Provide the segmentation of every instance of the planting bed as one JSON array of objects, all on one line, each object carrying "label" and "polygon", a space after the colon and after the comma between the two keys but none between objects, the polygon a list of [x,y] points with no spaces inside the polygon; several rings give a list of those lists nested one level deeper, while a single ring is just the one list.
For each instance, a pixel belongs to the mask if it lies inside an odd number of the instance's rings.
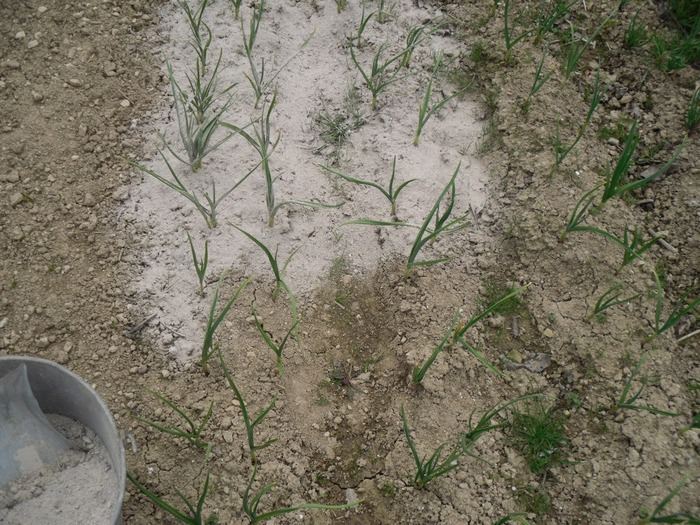
[{"label": "planting bed", "polygon": [[[69,2],[44,0],[0,7],[0,96],[3,169],[0,176],[0,353],[38,355],[66,365],[93,383],[112,410],[123,436],[131,478],[122,514],[126,524],[178,523],[158,497],[185,513],[206,486],[202,519],[215,515],[222,524],[251,522],[251,494],[271,482],[272,490],[261,498],[257,518],[276,508],[302,507],[273,519],[278,523],[643,523],[674,514],[690,523],[700,514],[698,407],[698,309],[700,254],[700,131],[688,114],[698,90],[698,30],[692,23],[693,2],[574,2],[547,26],[546,15],[565,2],[358,2],[276,1],[240,5],[240,20],[234,18],[234,2],[213,0],[205,9],[199,35],[212,35],[204,81],[217,73],[216,93],[209,115],[224,107],[210,146],[231,135],[191,170],[181,136],[184,106],[172,94],[196,77],[197,49],[182,4],[153,0]],[[197,196],[222,194],[250,171],[249,177],[219,204],[214,229],[184,196],[162,182],[174,180],[160,150],[179,179]],[[419,228],[431,211],[439,217],[452,204],[452,228],[421,248],[412,267],[414,240],[435,231]],[[366,82],[375,55],[399,58],[386,67],[391,83],[377,95],[375,108]],[[412,449],[427,459],[441,444],[444,475],[426,480],[417,475]],[[395,186],[414,178],[396,197],[396,215],[380,189],[351,182],[337,173],[388,187],[395,158]],[[640,139],[616,193],[610,182],[623,150],[631,148],[635,120]],[[413,144],[422,100],[431,85],[431,105],[452,97],[426,121],[417,146]],[[255,449],[253,466],[240,397],[253,417],[274,401],[272,408],[254,427]],[[177,409],[205,426],[185,439],[160,430],[186,426]],[[260,155],[252,144],[268,116],[273,151]],[[263,69],[269,81],[258,101],[247,78]],[[242,44],[256,15],[261,21],[249,60]],[[407,65],[407,33],[423,26]],[[636,230],[649,248],[622,248]],[[620,303],[595,314],[607,290]],[[280,283],[261,244],[279,257]],[[207,264],[200,285],[192,255],[201,263],[207,246]],[[236,300],[214,328],[210,322],[239,290]],[[266,163],[276,203],[297,201],[272,210]],[[275,347],[288,335],[279,361],[262,336]],[[308,508],[302,502],[345,506],[331,510]],[[599,185],[589,207],[580,199]],[[562,234],[577,209],[582,219]],[[626,192],[620,185],[651,178]],[[686,48],[671,44],[686,34]],[[372,14],[358,39],[358,25]]]}]

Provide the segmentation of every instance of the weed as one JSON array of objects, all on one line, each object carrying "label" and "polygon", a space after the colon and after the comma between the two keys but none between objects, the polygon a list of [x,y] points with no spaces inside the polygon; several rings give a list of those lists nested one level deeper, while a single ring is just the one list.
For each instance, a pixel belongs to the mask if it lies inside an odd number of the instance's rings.
[{"label": "weed", "polygon": [[687,110],[686,117],[686,126],[689,132],[693,132],[697,128],[700,123],[700,88],[697,88],[694,92],[692,96]]},{"label": "weed", "polygon": [[283,338],[280,343],[275,342],[272,337],[272,334],[265,330],[262,324],[259,320],[255,312],[253,312],[254,320],[258,331],[266,344],[276,355],[276,365],[280,376],[282,376],[284,368],[282,358],[284,349],[289,338],[299,324],[299,320],[296,320],[292,325]]},{"label": "weed", "polygon": [[673,524],[679,524],[696,525],[700,524],[700,516],[694,515],[684,512],[678,512],[670,514],[663,514],[668,505],[680,492],[688,482],[688,478],[682,480],[677,484],[673,488],[654,509],[650,514],[642,509],[640,512],[642,519],[638,525],[646,525],[654,523]]},{"label": "weed", "polygon": [[210,444],[202,439],[202,434],[211,418],[214,403],[211,402],[207,412],[200,423],[196,425],[193,420],[183,409],[160,393],[149,390],[149,392],[155,396],[164,404],[174,411],[185,423],[185,427],[163,425],[137,416],[136,419],[162,432],[178,438],[182,438],[186,440],[195,447],[209,452],[211,448]]},{"label": "weed", "polygon": [[343,11],[347,8],[347,0],[335,0],[337,11],[337,13],[341,13]]},{"label": "weed", "polygon": [[526,100],[522,106],[522,110],[525,114],[529,111],[532,99],[541,89],[546,82],[551,76],[551,72],[544,75],[542,73],[546,53],[544,52],[537,66],[534,80],[529,92]]},{"label": "weed", "polygon": [[627,304],[641,295],[638,293],[625,298],[619,298],[623,295],[624,285],[617,283],[612,286],[602,294],[596,302],[592,313],[590,317],[595,317],[600,321],[604,320],[605,311],[610,308],[618,305]]},{"label": "weed", "polygon": [[477,66],[484,64],[488,58],[488,50],[486,44],[481,40],[477,40],[473,45],[469,53],[469,57],[472,62]]},{"label": "weed", "polygon": [[415,463],[416,471],[414,478],[414,483],[418,489],[423,489],[431,481],[446,474],[455,469],[459,465],[458,460],[462,453],[461,447],[457,447],[448,454],[441,460],[445,445],[440,445],[433,453],[430,457],[424,456],[422,459],[418,454],[415,443],[412,437],[408,422],[403,405],[400,410],[403,432]]},{"label": "weed", "polygon": [[484,290],[483,297],[479,302],[480,306],[488,317],[493,314],[508,315],[517,313],[522,307],[522,289],[509,285],[500,280],[494,279],[486,279],[484,282]]},{"label": "weed", "polygon": [[340,161],[342,149],[352,132],[360,128],[365,122],[363,115],[360,112],[358,107],[359,103],[357,89],[354,85],[350,85],[346,93],[344,100],[343,108],[335,113],[325,110],[318,113],[314,119],[315,123],[319,130],[319,134],[324,145],[318,148],[315,152],[320,154],[327,147],[331,148],[332,152],[331,156],[333,165]]},{"label": "weed", "polygon": [[624,37],[624,44],[626,48],[631,49],[645,45],[649,41],[649,37],[646,28],[637,21],[639,13],[638,11],[632,18],[626,30]]},{"label": "weed", "polygon": [[386,0],[378,0],[377,20],[380,24],[384,24],[395,18],[395,12],[396,6],[395,4],[387,5]]},{"label": "weed", "polygon": [[187,233],[188,242],[190,247],[193,263],[198,280],[199,286],[199,292],[200,296],[204,296],[204,282],[208,265],[208,240],[205,240],[204,249],[204,253],[201,259],[198,258],[192,239],[188,231]]},{"label": "weed", "polygon": [[590,38],[584,38],[583,41],[575,41],[574,28],[572,24],[570,31],[570,41],[564,59],[563,68],[566,78],[569,78],[576,69],[581,58],[589,46],[593,43],[604,28],[616,15],[619,8],[615,7],[611,12],[595,30]]},{"label": "weed", "polygon": [[325,166],[319,166],[324,170],[345,180],[354,184],[372,187],[378,190],[389,202],[391,206],[391,213],[392,217],[396,217],[397,200],[399,195],[403,189],[417,179],[410,179],[405,181],[394,188],[396,169],[396,157],[394,156],[392,163],[392,169],[389,181],[389,185],[386,189],[380,185],[371,181],[349,176]]},{"label": "weed", "polygon": [[616,412],[625,409],[632,410],[645,411],[655,415],[674,416],[678,416],[679,414],[659,409],[649,404],[645,404],[637,403],[645,388],[647,383],[647,378],[643,377],[639,380],[640,384],[639,388],[631,394],[633,385],[639,374],[641,368],[646,360],[643,354],[633,368],[624,386],[620,396],[612,409]]},{"label": "weed", "polygon": [[543,474],[562,461],[562,448],[567,442],[562,418],[555,411],[554,406],[546,410],[540,403],[533,403],[525,411],[513,410],[510,432],[515,447],[523,454],[530,469],[534,474]]},{"label": "weed", "polygon": [[440,111],[449,101],[463,93],[470,86],[466,86],[449,96],[445,96],[438,102],[432,105],[432,93],[434,80],[439,71],[442,66],[442,54],[438,52],[435,56],[433,62],[433,71],[428,83],[422,100],[419,106],[418,122],[413,142],[413,146],[418,146],[422,131],[425,125],[432,115]]},{"label": "weed", "polygon": [[240,294],[246,288],[250,281],[247,278],[236,291],[229,301],[224,306],[218,314],[216,314],[219,298],[219,287],[215,292],[211,305],[208,317],[207,325],[201,351],[200,364],[205,374],[209,375],[208,362],[212,354],[215,350],[214,341],[214,335],[219,326],[223,321]]},{"label": "weed", "polygon": [[502,517],[496,521],[495,521],[493,525],[509,525],[513,524],[518,525],[530,525],[530,522],[526,518],[528,513],[515,512]]},{"label": "weed", "polygon": [[404,49],[397,53],[386,58],[382,56],[387,48],[386,44],[382,44],[377,50],[373,57],[371,68],[367,71],[362,67],[357,58],[355,52],[355,46],[351,45],[350,48],[351,58],[372,96],[371,103],[371,109],[376,110],[379,95],[385,91],[392,84],[404,78],[403,76],[399,76],[401,61],[408,51],[408,49]]},{"label": "weed", "polygon": [[127,472],[127,476],[130,482],[145,496],[154,504],[181,523],[188,525],[218,525],[219,521],[215,515],[211,515],[206,517],[203,513],[205,503],[209,488],[209,481],[210,477],[207,473],[202,489],[198,492],[196,504],[191,503],[181,492],[176,491],[178,496],[186,506],[187,510],[180,510],[169,503],[152,491],[138,481],[131,473]]},{"label": "weed", "polygon": [[275,405],[277,399],[274,399],[251,418],[244,398],[234,382],[233,378],[224,362],[220,349],[218,353],[220,363],[227,383],[237,400],[239,405],[246,430],[246,432],[251,464],[256,465],[257,461],[257,451],[266,448],[278,440],[276,438],[270,439],[260,444],[256,444],[255,439],[255,427],[262,422]]},{"label": "weed", "polygon": [[211,195],[206,191],[203,196],[204,202],[198,197],[194,191],[190,191],[176,174],[163,152],[159,151],[168,169],[173,180],[170,180],[158,174],[154,171],[139,164],[132,162],[131,164],[144,173],[154,178],[166,186],[184,197],[192,203],[203,218],[210,229],[217,227],[217,209],[219,204],[252,174],[260,165],[259,163],[229,189],[217,198],[216,193],[216,188],[213,183]]},{"label": "weed", "polygon": [[547,493],[542,489],[538,487],[527,487],[518,491],[518,500],[527,512],[532,513],[538,516],[545,516],[551,509],[551,499]]},{"label": "weed", "polygon": [[664,322],[662,317],[665,303],[665,294],[664,287],[658,275],[654,271],[654,276],[656,284],[656,289],[655,293],[656,299],[654,325],[654,332],[652,337],[656,337],[677,325],[682,318],[695,312],[700,306],[700,296],[692,300],[688,300],[688,294],[682,297],[675,305]]},{"label": "weed", "polygon": [[355,507],[362,502],[358,500],[347,504],[334,505],[313,503],[302,503],[289,507],[285,507],[258,514],[258,509],[261,499],[272,491],[273,485],[269,484],[263,486],[255,492],[251,494],[251,490],[257,474],[257,466],[254,466],[252,474],[244,493],[242,507],[243,511],[249,519],[251,524],[255,524],[264,522],[279,516],[302,510],[346,510]]}]

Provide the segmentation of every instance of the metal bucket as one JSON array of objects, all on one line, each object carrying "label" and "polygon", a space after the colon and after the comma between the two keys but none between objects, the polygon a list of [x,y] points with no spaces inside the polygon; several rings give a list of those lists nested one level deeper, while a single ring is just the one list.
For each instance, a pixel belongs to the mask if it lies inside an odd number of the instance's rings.
[{"label": "metal bucket", "polygon": [[96,392],[81,378],[67,369],[51,361],[39,358],[20,356],[0,356],[0,378],[22,364],[26,365],[29,382],[36,400],[44,413],[54,413],[74,419],[92,430],[101,440],[108,452],[111,465],[117,477],[117,492],[115,496],[115,504],[110,523],[116,525],[121,524],[121,511],[126,479],[126,469],[124,449],[111,414],[106,405]]}]

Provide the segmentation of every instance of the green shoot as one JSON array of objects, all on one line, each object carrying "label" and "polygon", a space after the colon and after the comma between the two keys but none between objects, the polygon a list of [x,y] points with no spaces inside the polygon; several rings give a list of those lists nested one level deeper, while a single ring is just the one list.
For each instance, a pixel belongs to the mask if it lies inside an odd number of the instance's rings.
[{"label": "green shoot", "polygon": [[335,0],[336,5],[337,9],[337,13],[341,13],[343,11],[347,8],[347,0]]},{"label": "green shoot", "polygon": [[462,452],[471,456],[471,451],[480,437],[488,432],[492,430],[508,427],[510,424],[506,421],[499,423],[492,423],[493,419],[498,416],[507,408],[521,401],[540,397],[540,394],[526,394],[494,406],[485,413],[474,426],[473,421],[474,411],[470,416],[468,424],[468,430],[462,434],[460,439]]},{"label": "green shoot", "polygon": [[356,47],[361,48],[363,47],[362,40],[362,36],[370,20],[376,13],[375,11],[365,14],[365,5],[363,1],[362,8],[361,19],[355,36],[350,38],[349,38],[351,46],[355,45]]},{"label": "green shoot", "polygon": [[510,0],[504,0],[504,28],[503,32],[506,50],[506,62],[508,65],[511,61],[513,48],[522,40],[532,34],[533,29],[525,30],[518,35],[515,35],[512,31],[512,27],[510,24],[510,10],[511,4]]},{"label": "green shoot", "polygon": [[194,172],[198,171],[201,167],[203,159],[210,153],[218,148],[233,135],[229,134],[218,141],[212,143],[212,139],[220,124],[222,116],[228,109],[230,105],[230,99],[216,111],[205,118],[203,111],[213,103],[213,87],[214,77],[218,69],[218,61],[209,83],[202,85],[200,76],[201,72],[197,70],[194,82],[188,75],[188,81],[196,94],[191,99],[174,78],[172,67],[168,62],[168,72],[181,142],[187,155],[187,159],[182,158],[173,151],[171,147],[167,146],[173,155],[183,162],[189,165]]},{"label": "green shoot", "polygon": [[597,197],[596,193],[600,189],[600,184],[584,194],[580,200],[576,204],[560,237],[560,241],[564,241],[569,233],[582,230],[585,226],[581,226],[585,221],[589,214],[594,201]]},{"label": "green shoot", "polygon": [[[197,55],[198,68],[200,66],[203,74],[205,73],[207,62],[207,55],[212,39],[212,33],[210,29],[203,19],[205,9],[211,0],[201,0],[198,7],[193,11],[186,0],[177,0],[178,4],[185,12],[190,28],[192,39],[191,44]],[[206,36],[202,30],[203,28],[206,32]]]},{"label": "green shoot", "polygon": [[579,127],[578,132],[573,142],[568,146],[564,145],[560,139],[558,129],[554,142],[555,163],[553,170],[559,167],[564,160],[582,138],[591,121],[592,117],[600,102],[602,92],[600,85],[600,78],[597,74],[595,84],[592,92],[587,114],[583,124]]},{"label": "green shoot", "polygon": [[272,491],[274,485],[268,484],[263,486],[255,492],[251,494],[251,490],[257,474],[257,466],[254,466],[252,474],[244,493],[242,507],[243,511],[249,519],[251,524],[261,523],[272,519],[276,517],[302,510],[346,510],[355,507],[362,502],[358,500],[347,504],[332,505],[328,504],[308,503],[302,503],[289,507],[285,507],[258,514],[258,509],[261,499]]},{"label": "green shoot", "polygon": [[[555,29],[555,25],[569,13],[572,7],[581,0],[573,0],[568,3],[563,0],[556,0],[549,11],[543,13],[539,11],[536,18],[537,26],[535,37],[535,43],[539,44],[545,35],[554,31]],[[551,3],[547,2],[545,5]]]},{"label": "green shoot", "polygon": [[272,337],[272,334],[265,330],[262,324],[253,310],[254,321],[257,329],[266,344],[276,355],[276,365],[280,376],[282,376],[284,369],[282,357],[284,349],[289,338],[299,324],[299,320],[295,321],[285,335],[279,344],[274,341]]},{"label": "green shoot", "polygon": [[654,333],[652,337],[656,337],[677,325],[683,317],[694,313],[700,306],[700,297],[687,301],[688,295],[687,293],[673,308],[667,319],[663,321],[663,313],[665,301],[665,293],[663,285],[657,273],[653,272],[656,284],[656,300],[654,326]]},{"label": "green shoot", "polygon": [[[431,260],[416,260],[419,254],[425,245],[436,240],[439,236],[451,234],[463,229],[467,226],[467,219],[466,215],[449,220],[453,210],[456,193],[455,180],[460,168],[461,163],[457,167],[450,180],[443,190],[420,226],[403,222],[392,222],[367,219],[359,219],[351,221],[344,224],[354,224],[374,226],[384,226],[417,228],[419,230],[408,256],[406,269],[409,274],[416,266],[430,266],[442,263],[450,259],[445,257]],[[448,202],[444,212],[440,214],[440,207],[449,192]],[[434,217],[435,222],[433,229],[429,227]]]},{"label": "green shoot", "polygon": [[639,11],[632,18],[626,30],[624,37],[624,44],[626,48],[631,49],[645,45],[649,41],[649,37],[646,28],[642,25],[638,23],[638,19]]},{"label": "green shoot", "polygon": [[438,102],[432,105],[431,104],[433,86],[433,82],[438,72],[442,65],[442,54],[438,52],[434,58],[432,74],[428,82],[424,96],[419,107],[418,122],[416,131],[414,136],[413,145],[418,146],[422,131],[425,125],[432,115],[441,110],[449,101],[463,93],[469,86],[462,88],[451,95],[444,97]]},{"label": "green shoot", "polygon": [[583,225],[584,226],[577,226],[574,231],[594,233],[619,245],[623,248],[623,255],[622,268],[639,258],[654,245],[657,241],[663,237],[662,235],[657,235],[646,241],[644,241],[637,227],[633,230],[628,227],[625,228],[622,238],[596,227]]},{"label": "green shoot", "polygon": [[537,66],[534,80],[526,100],[522,106],[522,110],[525,114],[529,111],[532,99],[541,89],[546,82],[551,76],[551,72],[544,75],[542,73],[546,53],[544,52]]},{"label": "green shoot", "polygon": [[592,313],[590,317],[595,317],[600,320],[604,320],[604,312],[611,307],[629,303],[641,295],[638,293],[625,298],[620,298],[623,294],[624,285],[620,284],[615,284],[602,294],[596,302]]},{"label": "green shoot", "polygon": [[381,24],[386,23],[395,17],[393,13],[395,6],[396,5],[386,6],[386,0],[378,0],[377,21]]},{"label": "green shoot", "polygon": [[259,28],[265,8],[265,0],[261,0],[254,9],[249,24],[249,30],[247,35],[241,17],[241,32],[243,37],[244,51],[249,63],[250,69],[250,74],[245,74],[253,90],[255,97],[255,108],[257,108],[260,101],[266,93],[270,91],[276,79],[286,68],[293,59],[297,57],[310,41],[313,33],[304,41],[298,51],[291,56],[273,75],[268,78],[265,77],[265,62],[264,57],[261,61],[260,69],[257,68],[253,55],[254,46],[256,41]]},{"label": "green shoot", "polygon": [[224,362],[221,351],[218,352],[220,362],[226,382],[236,398],[239,404],[246,430],[249,452],[252,465],[256,465],[257,461],[257,451],[261,450],[273,444],[277,439],[270,439],[260,444],[256,444],[255,439],[255,427],[262,422],[275,405],[277,399],[273,399],[270,403],[251,418],[249,414],[248,407],[240,391],[237,387],[229,371]]},{"label": "green shoot", "polygon": [[240,9],[242,4],[242,0],[230,0],[230,3],[233,10],[235,20],[238,20],[240,16]]},{"label": "green shoot", "polygon": [[[405,49],[394,55],[384,59],[382,56],[386,48],[386,44],[382,44],[378,49],[373,58],[370,71],[366,71],[359,62],[355,53],[355,46],[350,46],[351,59],[364,80],[366,86],[372,95],[371,106],[372,110],[376,110],[379,95],[385,91],[390,85],[404,78],[403,76],[399,77],[400,67],[400,62],[409,50]],[[398,62],[398,66],[391,69]]]},{"label": "green shoot", "polygon": [[207,474],[202,490],[198,493],[196,505],[192,504],[182,493],[176,491],[178,496],[188,509],[186,511],[180,510],[169,503],[152,491],[138,481],[131,473],[127,472],[127,476],[130,482],[145,496],[155,505],[177,520],[179,522],[188,525],[218,525],[218,518],[214,515],[205,517],[203,513],[204,505],[209,489],[209,474]]},{"label": "green shoot", "polygon": [[569,46],[566,53],[563,68],[567,80],[576,69],[583,54],[587,49],[596,39],[600,33],[611,19],[615,17],[618,11],[617,7],[611,11],[611,12],[595,30],[593,34],[590,38],[584,39],[584,42],[576,42],[574,39],[574,27],[572,24],[570,34],[571,36]]},{"label": "green shoot", "polygon": [[413,53],[417,46],[427,38],[424,36],[425,26],[421,25],[410,27],[406,37],[405,53],[401,61],[401,67],[409,68]]},{"label": "green shoot", "polygon": [[519,298],[527,287],[528,285],[522,288],[513,288],[508,290],[504,295],[497,299],[481,311],[474,314],[464,323],[463,323],[456,328],[452,336],[453,342],[457,342],[463,338],[466,332],[482,320],[487,318],[500,309],[504,305],[512,304],[513,300]]},{"label": "green shoot", "polygon": [[678,416],[679,414],[659,409],[649,404],[636,403],[645,389],[647,382],[646,376],[641,378],[639,388],[631,394],[633,385],[645,360],[645,356],[641,356],[635,366],[632,370],[624,386],[620,396],[613,407],[613,411],[619,411],[623,409],[643,411],[656,415],[671,416]]},{"label": "green shoot", "polygon": [[296,205],[312,208],[332,208],[341,206],[343,204],[329,204],[313,201],[290,200],[279,203],[275,202],[274,183],[275,179],[272,174],[269,159],[280,141],[280,133],[278,132],[276,139],[272,141],[270,120],[272,112],[276,104],[277,96],[275,92],[269,106],[263,101],[261,117],[252,135],[244,129],[229,123],[222,122],[221,125],[241,135],[257,152],[261,160],[259,164],[262,168],[266,184],[266,192],[265,199],[268,215],[268,227],[274,226],[274,220],[279,209],[285,206]]},{"label": "green shoot", "polygon": [[213,407],[213,401],[209,404],[209,409],[200,423],[196,424],[191,417],[186,414],[184,410],[161,394],[157,392],[149,390],[149,392],[155,396],[163,403],[171,409],[183,420],[185,424],[184,428],[177,426],[171,426],[158,423],[136,416],[136,419],[164,433],[175,437],[184,439],[197,448],[208,451],[212,448],[209,442],[202,440],[202,434],[211,418]]},{"label": "green shoot", "polygon": [[622,183],[630,168],[632,157],[636,149],[639,142],[639,135],[636,120],[631,126],[626,137],[623,151],[612,172],[607,173],[601,204],[603,204],[612,198],[621,196],[627,192],[643,188],[667,172],[677,159],[682,149],[683,145],[677,148],[672,157],[662,166],[656,171],[645,178],[626,183]]},{"label": "green shoot", "polygon": [[199,260],[190,234],[187,231],[187,236],[191,252],[192,258],[199,284],[199,293],[202,297],[204,294],[204,284],[208,262],[208,240],[205,240],[203,257]]},{"label": "green shoot", "polygon": [[412,373],[412,380],[413,384],[417,385],[421,383],[429,369],[435,361],[440,353],[451,345],[452,341],[451,339],[456,321],[456,317],[452,324],[438,345],[433,350],[430,356],[419,366],[414,366]]},{"label": "green shoot", "polygon": [[446,474],[455,469],[459,465],[458,460],[462,453],[462,449],[458,447],[448,454],[441,460],[442,455],[445,445],[440,445],[433,453],[430,457],[424,456],[422,459],[418,454],[415,443],[412,437],[408,421],[403,406],[400,410],[403,432],[415,463],[416,471],[414,478],[414,483],[417,488],[422,489],[432,480]]},{"label": "green shoot", "polygon": [[694,515],[684,512],[678,512],[664,515],[662,514],[672,499],[676,497],[688,482],[687,478],[680,481],[662,500],[654,509],[650,514],[644,513],[643,518],[638,525],[646,525],[654,523],[673,524],[700,525],[700,516]]},{"label": "green shoot", "polygon": [[176,174],[170,163],[161,150],[159,152],[168,169],[173,180],[170,180],[156,173],[156,172],[137,163],[132,162],[131,164],[144,173],[152,177],[177,193],[184,197],[192,203],[203,218],[208,228],[212,229],[217,226],[217,208],[219,204],[252,174],[257,169],[260,164],[258,164],[229,189],[217,198],[216,192],[216,188],[213,183],[211,195],[206,191],[203,196],[204,202],[198,197],[194,191],[190,191]]},{"label": "green shoot", "polygon": [[227,302],[218,314],[216,314],[219,298],[219,287],[215,292],[211,305],[208,317],[207,325],[201,351],[200,364],[205,374],[209,376],[208,362],[212,354],[215,350],[214,341],[214,335],[217,329],[226,317],[228,313],[242,291],[246,288],[250,281],[247,278],[236,291],[229,301]]},{"label": "green shoot", "polygon": [[695,90],[693,94],[687,111],[686,118],[686,126],[689,132],[693,132],[697,128],[700,123],[700,87]]},{"label": "green shoot", "polygon": [[397,200],[399,195],[403,189],[417,179],[410,179],[400,184],[394,189],[396,166],[396,156],[394,156],[392,164],[392,169],[388,187],[386,189],[380,185],[371,181],[352,177],[344,174],[329,167],[321,165],[322,169],[347,181],[358,185],[362,185],[372,187],[378,190],[389,202],[391,206],[391,213],[392,217],[396,217]]},{"label": "green shoot", "polygon": [[513,524],[520,525],[530,525],[530,523],[527,519],[528,513],[516,512],[514,513],[510,513],[502,517],[492,525],[509,525]]}]

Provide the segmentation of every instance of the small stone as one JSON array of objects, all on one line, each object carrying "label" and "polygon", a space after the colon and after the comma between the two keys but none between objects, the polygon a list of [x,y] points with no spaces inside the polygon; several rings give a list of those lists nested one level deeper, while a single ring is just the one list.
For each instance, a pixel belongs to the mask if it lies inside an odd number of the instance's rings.
[{"label": "small stone", "polygon": [[411,304],[406,300],[402,300],[399,307],[400,312],[405,313],[410,312],[411,310]]},{"label": "small stone", "polygon": [[506,356],[511,361],[519,364],[523,362],[523,355],[518,350],[514,349],[510,351],[509,351]]},{"label": "small stone", "polygon": [[82,81],[78,79],[74,78],[72,78],[67,80],[67,84],[72,87],[77,88],[82,86]]},{"label": "small stone", "polygon": [[255,316],[251,315],[247,317],[246,316],[245,322],[250,325],[254,325],[255,323]]},{"label": "small stone", "polygon": [[543,335],[548,338],[550,338],[554,337],[555,333],[549,328],[547,328],[543,331]]},{"label": "small stone", "polygon": [[7,174],[1,175],[0,176],[0,182],[10,182],[12,183],[17,182],[21,179],[20,178],[16,171],[15,173],[14,171]]},{"label": "small stone", "polygon": [[107,61],[109,62],[106,62],[103,68],[103,72],[105,76],[110,77],[115,76],[116,74],[116,64],[113,62]]},{"label": "small stone", "polygon": [[55,359],[57,363],[61,364],[63,365],[68,363],[69,357],[67,353],[63,351],[59,351],[57,354]]},{"label": "small stone", "polygon": [[33,48],[38,46],[39,44],[39,42],[37,40],[33,39],[28,42],[27,47],[29,49],[33,49]]},{"label": "small stone", "polygon": [[32,98],[35,103],[38,103],[42,101],[43,100],[43,96],[42,94],[37,92],[38,91],[32,91],[31,94]]},{"label": "small stone", "polygon": [[224,431],[222,434],[223,438],[226,443],[233,443],[233,435],[232,431]]},{"label": "small stone", "polygon": [[346,504],[351,504],[357,502],[359,499],[357,493],[351,488],[349,488],[345,490]]},{"label": "small stone", "polygon": [[14,38],[18,40],[24,39],[26,37],[26,33],[24,31],[20,31],[15,34]]},{"label": "small stone", "polygon": [[232,425],[232,418],[228,416],[224,416],[221,421],[221,428],[225,430],[229,429]]},{"label": "small stone", "polygon": [[49,345],[49,341],[47,337],[43,336],[36,340],[36,343],[37,347],[42,348],[47,348]]},{"label": "small stone", "polygon": [[83,206],[90,207],[94,207],[97,203],[96,199],[93,194],[92,194],[88,192],[88,193],[85,194],[83,201]]},{"label": "small stone", "polygon": [[40,6],[38,9],[38,13],[41,14],[42,14],[47,11],[48,8],[44,6]]},{"label": "small stone", "polygon": [[112,198],[118,202],[122,202],[126,201],[129,197],[129,193],[128,189],[122,188],[124,189],[119,189],[115,190],[112,194]]},{"label": "small stone", "polygon": [[20,63],[16,60],[8,60],[5,62],[5,66],[10,69],[19,69],[20,67]]},{"label": "small stone", "polygon": [[16,241],[20,241],[24,238],[24,234],[22,230],[18,227],[12,230],[11,234],[11,238]]},{"label": "small stone", "polygon": [[169,371],[164,369],[164,370],[161,371],[161,376],[165,379],[169,378],[170,377],[170,373]]},{"label": "small stone", "polygon": [[10,195],[10,206],[15,207],[24,201],[24,197],[21,192],[16,192]]},{"label": "small stone", "polygon": [[126,99],[122,99],[120,102],[120,106],[124,108],[127,108],[131,106],[131,103]]}]

